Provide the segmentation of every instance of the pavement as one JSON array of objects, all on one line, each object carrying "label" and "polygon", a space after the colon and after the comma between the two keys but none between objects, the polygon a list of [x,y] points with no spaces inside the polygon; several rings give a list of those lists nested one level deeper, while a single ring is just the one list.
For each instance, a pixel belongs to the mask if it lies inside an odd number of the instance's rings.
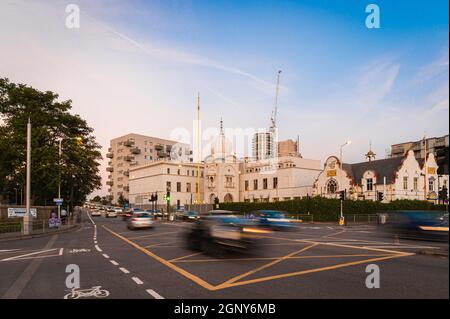
[{"label": "pavement", "polygon": [[[163,299],[204,298],[208,299],[225,298],[400,298],[449,298],[449,282],[448,242],[443,243],[401,239],[389,237],[378,231],[377,227],[364,225],[348,228],[332,225],[300,224],[294,231],[265,234],[258,239],[260,250],[239,254],[235,253],[216,258],[186,249],[183,238],[184,233],[190,225],[184,222],[165,223],[158,221],[153,229],[130,231],[120,218],[91,217],[85,211],[81,227],[72,231],[49,236],[23,240],[0,242],[0,298],[12,299],[21,298],[47,298],[58,299],[74,297],[98,299],[103,298]],[[365,285],[368,274],[366,267],[372,264],[378,265],[380,273],[380,287],[370,289]],[[65,286],[70,279],[74,266],[79,269],[80,288],[72,291]]]}]

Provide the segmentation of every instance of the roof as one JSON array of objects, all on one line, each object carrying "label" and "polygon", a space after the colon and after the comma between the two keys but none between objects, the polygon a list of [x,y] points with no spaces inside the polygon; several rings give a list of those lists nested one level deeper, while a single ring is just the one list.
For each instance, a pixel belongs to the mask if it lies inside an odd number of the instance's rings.
[{"label": "roof", "polygon": [[361,179],[363,178],[363,174],[367,171],[374,171],[376,175],[379,180],[386,177],[386,183],[389,184],[395,183],[394,182],[396,174],[402,163],[404,159],[403,157],[396,157],[390,158],[370,161],[352,164],[343,163],[343,170],[345,170],[350,178],[357,184],[360,184]]}]

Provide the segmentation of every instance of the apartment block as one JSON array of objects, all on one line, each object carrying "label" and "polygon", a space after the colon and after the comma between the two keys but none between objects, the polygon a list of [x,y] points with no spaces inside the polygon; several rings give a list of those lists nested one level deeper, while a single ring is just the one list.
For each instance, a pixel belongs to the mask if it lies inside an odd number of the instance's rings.
[{"label": "apartment block", "polygon": [[129,182],[130,169],[149,163],[157,161],[162,161],[171,159],[175,159],[180,162],[192,162],[192,152],[189,145],[155,137],[148,136],[131,133],[111,140],[110,147],[106,156],[109,160],[107,170],[109,174],[107,182],[109,195],[112,202],[116,204],[121,195],[128,200],[130,187]]}]

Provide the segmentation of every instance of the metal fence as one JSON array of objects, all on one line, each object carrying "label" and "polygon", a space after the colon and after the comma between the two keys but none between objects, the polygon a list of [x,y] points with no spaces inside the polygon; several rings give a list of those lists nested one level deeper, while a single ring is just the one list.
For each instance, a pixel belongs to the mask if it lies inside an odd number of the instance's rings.
[{"label": "metal fence", "polygon": [[345,221],[346,225],[355,224],[377,224],[379,218],[377,214],[351,214],[349,215],[345,215]]},{"label": "metal fence", "polygon": [[[34,220],[30,221],[30,225],[29,229],[30,235],[42,234],[47,233],[64,230],[68,229],[77,225],[81,222],[78,218],[70,218],[63,222],[57,227],[50,223],[48,219]],[[0,239],[10,237],[17,237],[24,236],[24,224],[22,219],[19,219],[15,221],[0,221]]]}]

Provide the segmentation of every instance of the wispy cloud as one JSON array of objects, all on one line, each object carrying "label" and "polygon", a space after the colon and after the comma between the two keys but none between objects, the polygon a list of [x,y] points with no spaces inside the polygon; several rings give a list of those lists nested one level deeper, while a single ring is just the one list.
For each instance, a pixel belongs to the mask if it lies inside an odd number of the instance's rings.
[{"label": "wispy cloud", "polygon": [[449,52],[448,48],[443,51],[437,59],[426,65],[420,68],[418,72],[414,78],[414,83],[419,84],[424,82],[429,81],[446,74],[448,77],[449,67]]}]

